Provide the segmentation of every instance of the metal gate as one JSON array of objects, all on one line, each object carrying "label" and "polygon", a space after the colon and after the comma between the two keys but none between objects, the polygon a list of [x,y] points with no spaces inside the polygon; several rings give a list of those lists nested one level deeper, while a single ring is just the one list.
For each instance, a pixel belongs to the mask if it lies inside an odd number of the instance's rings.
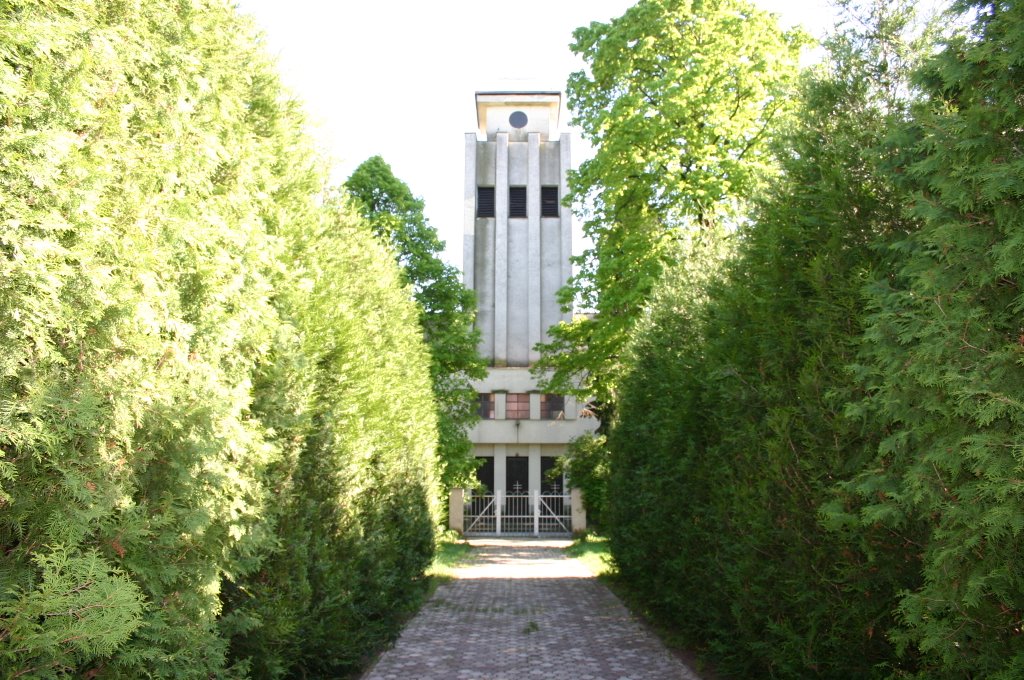
[{"label": "metal gate", "polygon": [[571,502],[569,495],[560,494],[543,494],[539,492],[516,494],[499,491],[495,494],[470,494],[464,505],[464,530],[465,534],[513,535],[572,534]]}]

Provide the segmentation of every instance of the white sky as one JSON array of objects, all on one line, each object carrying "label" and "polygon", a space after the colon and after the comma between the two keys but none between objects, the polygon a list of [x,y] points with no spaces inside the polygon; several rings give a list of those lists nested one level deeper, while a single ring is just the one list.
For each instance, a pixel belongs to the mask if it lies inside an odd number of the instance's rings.
[{"label": "white sky", "polygon": [[[268,48],[277,58],[283,81],[302,101],[315,126],[312,132],[335,163],[334,178],[339,184],[365,159],[378,153],[424,202],[426,215],[447,245],[444,259],[461,269],[461,248],[464,159],[464,133],[476,130],[474,93],[480,90],[563,90],[569,74],[583,65],[568,49],[575,28],[622,15],[636,0],[443,0],[437,3],[408,0],[236,0],[239,10],[252,15],[266,35]],[[755,0],[756,4],[780,15],[785,26],[800,22],[815,36],[831,23],[832,10],[827,0]],[[574,167],[590,152],[575,133],[572,146]],[[563,112],[562,128],[568,129],[568,116]]]}]

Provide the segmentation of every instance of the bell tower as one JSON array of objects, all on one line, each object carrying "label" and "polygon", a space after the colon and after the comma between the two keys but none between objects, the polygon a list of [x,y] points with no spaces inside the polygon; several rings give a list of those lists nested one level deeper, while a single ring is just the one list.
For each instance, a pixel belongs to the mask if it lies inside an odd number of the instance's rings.
[{"label": "bell tower", "polygon": [[465,135],[464,237],[463,248],[464,283],[477,293],[477,326],[481,333],[480,353],[489,360],[488,377],[476,383],[482,420],[470,433],[475,455],[483,460],[477,477],[498,498],[510,499],[520,494],[566,494],[565,480],[555,480],[547,474],[571,440],[597,427],[596,419],[580,417],[574,397],[542,393],[529,369],[540,358],[536,346],[549,340],[548,329],[571,316],[563,312],[555,296],[571,275],[571,211],[560,203],[567,193],[567,173],[570,167],[570,142],[568,133],[559,133],[560,91],[476,92],[477,131]]},{"label": "bell tower", "polygon": [[467,134],[466,147],[464,263],[465,283],[477,292],[478,326],[482,335],[481,353],[496,367],[527,367],[539,358],[534,345],[548,340],[547,328],[566,318],[554,297],[570,276],[571,234],[571,212],[560,204],[566,192],[566,174],[570,164],[568,134],[557,135],[561,97],[559,92],[481,92],[476,95],[478,132]]}]

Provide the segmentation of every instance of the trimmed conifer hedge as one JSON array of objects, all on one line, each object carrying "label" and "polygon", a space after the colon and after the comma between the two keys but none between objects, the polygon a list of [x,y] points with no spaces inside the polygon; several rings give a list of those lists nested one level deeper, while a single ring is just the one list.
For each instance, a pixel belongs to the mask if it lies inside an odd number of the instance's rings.
[{"label": "trimmed conifer hedge", "polygon": [[828,67],[807,75],[797,121],[776,139],[783,172],[735,238],[735,251],[726,258],[694,247],[660,283],[648,312],[634,334],[608,443],[610,474],[606,518],[614,558],[649,610],[700,646],[726,677],[829,678],[1021,677],[1024,669],[1021,477],[1022,413],[1022,239],[1024,6],[1018,2],[962,3],[945,23],[955,29],[939,49],[926,44],[915,67],[913,46],[901,40],[906,8],[895,4],[831,42]]},{"label": "trimmed conifer hedge", "polygon": [[302,114],[280,87],[250,24],[220,0],[9,2],[0,7],[0,427],[0,664],[6,675],[29,677],[212,677],[350,674],[392,630],[434,549],[436,426],[425,351],[413,308],[390,256],[340,196],[324,198],[326,172],[302,132]]}]

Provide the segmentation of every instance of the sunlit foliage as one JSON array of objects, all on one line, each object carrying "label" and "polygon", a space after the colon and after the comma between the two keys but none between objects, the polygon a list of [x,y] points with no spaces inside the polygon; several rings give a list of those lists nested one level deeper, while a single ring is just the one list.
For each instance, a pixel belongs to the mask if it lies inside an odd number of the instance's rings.
[{"label": "sunlit foliage", "polygon": [[587,63],[587,69],[570,76],[567,101],[584,136],[596,146],[596,153],[570,176],[570,196],[583,211],[583,232],[594,244],[577,260],[578,272],[561,293],[563,304],[598,313],[553,328],[539,368],[552,369],[551,390],[589,397],[611,409],[625,340],[665,266],[687,255],[677,246],[695,234],[737,224],[745,205],[776,166],[768,145],[790,107],[800,49],[807,39],[798,32],[783,32],[774,17],[743,0],[641,0],[621,17],[575,30],[572,48]]},{"label": "sunlit foliage", "polygon": [[[392,259],[352,211],[324,197],[324,171],[301,132],[303,118],[282,91],[250,27],[227,2],[8,2],[0,6],[0,485],[0,668],[25,677],[214,677],[244,675],[254,662],[246,637],[270,629],[309,643],[282,650],[268,675],[281,675],[314,657],[340,674],[361,664],[371,641],[382,639],[432,551],[435,425],[426,351]],[[270,570],[288,560],[288,591],[258,590],[283,574]],[[290,607],[274,607],[277,595],[289,599]]]}]

